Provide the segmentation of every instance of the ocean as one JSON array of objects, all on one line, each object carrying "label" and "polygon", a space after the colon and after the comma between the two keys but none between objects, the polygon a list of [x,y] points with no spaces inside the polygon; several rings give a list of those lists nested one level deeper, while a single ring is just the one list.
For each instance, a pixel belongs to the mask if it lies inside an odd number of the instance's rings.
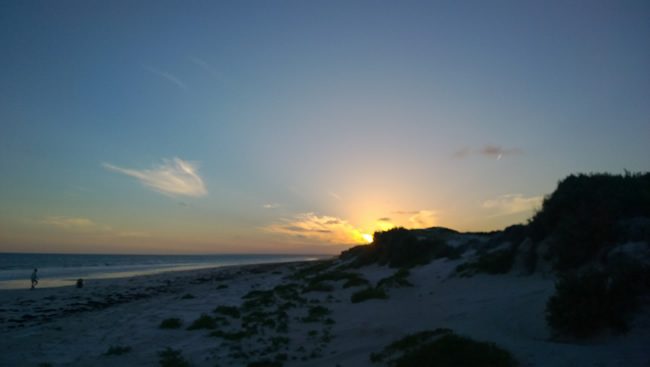
[{"label": "ocean", "polygon": [[171,271],[187,270],[221,266],[315,260],[333,257],[329,255],[293,255],[257,254],[189,255],[106,255],[84,254],[42,254],[0,253],[0,289],[30,288],[30,277],[33,270],[38,269],[39,282],[37,287],[51,287],[73,285],[78,278],[89,279],[117,278]]}]

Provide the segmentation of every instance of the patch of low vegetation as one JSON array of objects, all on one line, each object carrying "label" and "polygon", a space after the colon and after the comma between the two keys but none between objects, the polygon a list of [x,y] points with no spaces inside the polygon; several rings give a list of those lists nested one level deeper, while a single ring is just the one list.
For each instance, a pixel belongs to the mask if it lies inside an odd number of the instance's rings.
[{"label": "patch of low vegetation", "polygon": [[161,367],[192,367],[193,365],[183,357],[181,350],[175,350],[169,347],[165,348],[167,349],[158,352],[159,360]]},{"label": "patch of low vegetation", "polygon": [[108,350],[102,355],[109,356],[115,355],[117,356],[122,355],[128,353],[132,350],[132,348],[128,346],[125,347],[121,346],[110,346]]},{"label": "patch of low vegetation", "polygon": [[334,260],[324,260],[322,261],[317,261],[312,264],[304,266],[301,268],[293,272],[289,277],[290,279],[295,280],[303,280],[308,277],[316,275],[329,269],[336,264]]},{"label": "patch of low vegetation", "polygon": [[206,314],[201,314],[201,316],[192,323],[187,329],[188,330],[207,329],[216,329],[217,325],[217,320]]},{"label": "patch of low vegetation", "polygon": [[43,363],[39,363],[38,367],[53,367],[53,365],[51,363],[47,362],[41,362]]},{"label": "patch of low vegetation", "polygon": [[214,337],[219,337],[230,341],[234,341],[238,342],[249,335],[246,331],[228,332],[226,332],[221,330],[217,330],[210,333],[209,336]]},{"label": "patch of low vegetation", "polygon": [[220,290],[229,288],[230,287],[226,284],[222,284],[218,286],[217,285],[217,290]]},{"label": "patch of low vegetation", "polygon": [[330,292],[334,290],[334,286],[331,285],[324,282],[310,282],[303,288],[302,293],[317,292]]},{"label": "patch of low vegetation", "polygon": [[634,260],[628,260],[620,263],[614,263],[604,270],[589,268],[583,271],[574,271],[561,274],[556,285],[556,293],[548,299],[546,310],[546,320],[557,335],[566,335],[581,338],[597,333],[606,328],[621,332],[628,331],[628,320],[632,312],[638,309],[638,301],[641,294],[650,290],[650,268]]},{"label": "patch of low vegetation", "polygon": [[238,307],[234,306],[227,306],[219,305],[213,312],[215,313],[224,315],[229,316],[233,318],[239,318],[241,317],[241,313]]},{"label": "patch of low vegetation", "polygon": [[183,295],[181,298],[182,299],[193,299],[197,298],[193,295],[188,293],[188,294]]},{"label": "patch of low vegetation", "polygon": [[169,318],[164,320],[160,323],[159,328],[164,329],[177,329],[181,327],[182,325],[182,320],[178,318]]},{"label": "patch of low vegetation", "polygon": [[311,322],[317,322],[324,321],[326,316],[330,315],[332,311],[324,306],[315,306],[309,308],[308,313],[306,317],[301,318],[301,321],[306,323]]},{"label": "patch of low vegetation", "polygon": [[282,367],[283,363],[281,361],[275,360],[266,359],[262,359],[262,360],[250,362],[247,365],[247,367]]},{"label": "patch of low vegetation", "polygon": [[462,277],[470,277],[477,273],[500,274],[508,273],[512,267],[515,258],[516,250],[511,248],[509,249],[504,249],[486,253],[478,257],[478,259],[474,261],[461,264],[456,267],[456,272]]},{"label": "patch of low vegetation", "polygon": [[384,288],[380,287],[369,287],[365,289],[354,293],[353,293],[351,297],[351,303],[357,303],[362,302],[371,299],[387,299],[388,296]]},{"label": "patch of low vegetation", "polygon": [[370,359],[373,363],[384,362],[387,366],[394,367],[428,366],[445,367],[470,367],[481,366],[504,367],[515,367],[517,363],[509,352],[489,342],[479,342],[469,338],[457,335],[449,329],[437,329],[433,331],[425,331],[409,335],[392,343],[380,352],[371,354]]},{"label": "patch of low vegetation", "polygon": [[410,274],[410,270],[406,268],[403,268],[398,270],[391,276],[381,279],[377,284],[378,287],[411,287],[414,285],[407,279]]}]

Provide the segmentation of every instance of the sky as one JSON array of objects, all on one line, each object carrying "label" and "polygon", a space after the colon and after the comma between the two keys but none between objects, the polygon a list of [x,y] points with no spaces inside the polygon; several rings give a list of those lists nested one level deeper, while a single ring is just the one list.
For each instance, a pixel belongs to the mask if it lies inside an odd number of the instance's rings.
[{"label": "sky", "polygon": [[461,231],[493,231],[528,220],[561,180],[570,174],[600,172],[650,172],[650,3],[646,1],[283,1],[6,1],[0,3],[0,252],[83,253],[306,253],[331,254],[368,241],[364,236],[397,226],[411,228],[446,227]]}]

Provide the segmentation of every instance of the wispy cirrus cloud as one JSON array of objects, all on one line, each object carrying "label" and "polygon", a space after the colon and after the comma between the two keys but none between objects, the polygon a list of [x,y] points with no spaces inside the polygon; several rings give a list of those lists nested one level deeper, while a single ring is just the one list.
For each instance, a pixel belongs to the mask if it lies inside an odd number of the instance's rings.
[{"label": "wispy cirrus cloud", "polygon": [[78,217],[56,216],[50,216],[35,222],[37,223],[55,227],[61,230],[70,232],[105,235],[123,237],[139,237],[137,238],[151,237],[151,234],[145,232],[123,231],[116,231],[111,226],[97,223],[88,218]]},{"label": "wispy cirrus cloud", "polygon": [[205,61],[197,57],[191,55],[187,55],[188,59],[197,65],[198,65],[206,71],[213,76],[217,78],[220,78],[221,76],[218,71],[217,71],[209,64]]},{"label": "wispy cirrus cloud", "polygon": [[263,230],[272,233],[287,235],[296,239],[307,241],[335,244],[366,243],[367,241],[363,237],[361,231],[350,224],[346,221],[339,218],[327,216],[318,216],[313,213],[305,213],[289,218],[283,218],[277,223],[262,227]]},{"label": "wispy cirrus cloud", "polygon": [[456,151],[452,155],[452,157],[458,159],[463,159],[468,157],[471,155],[477,155],[492,158],[499,160],[506,156],[510,156],[523,155],[524,151],[520,147],[510,148],[503,148],[500,146],[489,144],[487,144],[481,147],[473,149],[468,147],[464,147]]},{"label": "wispy cirrus cloud", "polygon": [[188,87],[177,77],[165,71],[163,71],[152,68],[145,66],[143,66],[144,69],[150,72],[158,75],[162,77],[175,84],[184,90],[188,90]]},{"label": "wispy cirrus cloud", "polygon": [[114,171],[137,178],[144,186],[166,195],[180,195],[196,197],[201,197],[207,195],[207,191],[201,178],[198,173],[198,164],[185,161],[175,157],[173,160],[163,159],[163,164],[159,165],[155,165],[150,169],[139,170],[122,168],[108,163],[103,163],[103,166]]},{"label": "wispy cirrus cloud", "polygon": [[530,197],[526,198],[521,194],[508,194],[496,197],[496,198],[484,201],[481,205],[482,208],[491,210],[495,212],[494,216],[507,215],[528,211],[532,211],[541,205],[544,196]]},{"label": "wispy cirrus cloud", "polygon": [[329,195],[335,199],[340,200],[342,200],[342,198],[336,193],[326,188],[326,191],[328,194]]},{"label": "wispy cirrus cloud", "polygon": [[52,225],[59,228],[75,230],[86,230],[97,229],[110,230],[110,226],[102,226],[95,223],[87,218],[72,217],[60,216],[49,216],[39,222],[45,224]]}]

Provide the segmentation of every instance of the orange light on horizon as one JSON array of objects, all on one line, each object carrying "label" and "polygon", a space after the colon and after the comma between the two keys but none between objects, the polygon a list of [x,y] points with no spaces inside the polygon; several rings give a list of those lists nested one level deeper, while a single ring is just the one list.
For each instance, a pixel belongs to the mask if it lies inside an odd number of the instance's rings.
[{"label": "orange light on horizon", "polygon": [[368,234],[363,234],[362,236],[367,242],[372,243],[373,241],[373,236]]}]

